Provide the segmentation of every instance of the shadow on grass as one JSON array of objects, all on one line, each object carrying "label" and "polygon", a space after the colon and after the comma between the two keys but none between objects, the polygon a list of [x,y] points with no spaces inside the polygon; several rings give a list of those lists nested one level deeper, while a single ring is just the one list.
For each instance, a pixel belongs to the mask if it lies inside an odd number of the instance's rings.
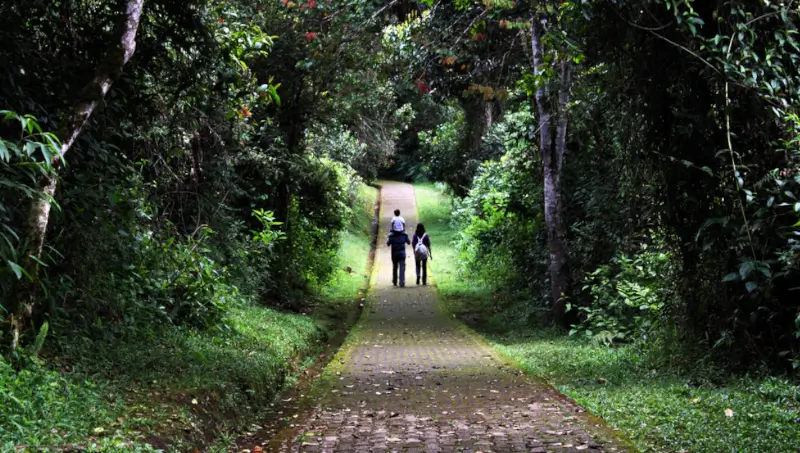
[{"label": "shadow on grass", "polygon": [[[79,357],[72,361],[75,371],[109,387],[109,391],[120,395],[125,407],[121,425],[116,428],[133,433],[147,433],[146,440],[159,447],[169,445],[178,449],[213,443],[220,436],[259,413],[270,403],[278,392],[293,383],[294,376],[323,345],[328,335],[314,320],[306,316],[284,313],[260,307],[246,307],[230,312],[225,330],[201,332],[173,327],[127,335],[122,339],[104,342],[74,342],[68,351],[68,357]],[[109,426],[98,426],[106,432],[111,430]]]}]

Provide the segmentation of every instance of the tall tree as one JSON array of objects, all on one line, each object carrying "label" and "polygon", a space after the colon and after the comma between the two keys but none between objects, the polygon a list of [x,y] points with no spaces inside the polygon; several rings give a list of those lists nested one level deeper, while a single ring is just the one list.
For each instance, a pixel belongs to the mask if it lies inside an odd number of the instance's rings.
[{"label": "tall tree", "polygon": [[533,72],[537,82],[534,98],[535,107],[538,114],[539,146],[543,166],[544,208],[547,229],[552,306],[556,321],[560,324],[565,324],[565,297],[568,290],[568,253],[566,237],[566,223],[563,217],[561,178],[566,145],[568,118],[567,105],[569,101],[570,61],[563,52],[555,51],[553,60],[555,64],[555,79],[551,81],[547,79],[543,38],[546,20],[534,15],[530,22],[530,28]]},{"label": "tall tree", "polygon": [[12,301],[8,309],[10,316],[9,323],[11,327],[11,349],[15,350],[18,344],[20,332],[32,315],[35,302],[39,263],[42,256],[51,209],[58,181],[56,172],[61,165],[63,156],[71,149],[86,123],[111,87],[121,74],[124,66],[131,58],[136,48],[136,38],[144,5],[144,0],[126,0],[123,4],[119,36],[118,40],[114,42],[96,69],[93,78],[85,85],[80,93],[78,101],[65,118],[58,134],[61,141],[61,155],[53,158],[52,165],[55,171],[41,178],[38,189],[42,196],[33,202],[29,211],[26,250],[24,256],[26,268],[30,270],[31,277],[19,291],[17,299]]}]

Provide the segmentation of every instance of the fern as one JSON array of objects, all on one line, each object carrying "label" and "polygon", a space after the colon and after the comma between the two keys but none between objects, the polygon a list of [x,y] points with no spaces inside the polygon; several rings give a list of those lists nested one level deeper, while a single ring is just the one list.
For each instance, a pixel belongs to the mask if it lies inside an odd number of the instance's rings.
[{"label": "fern", "polygon": [[777,171],[770,171],[765,174],[761,179],[754,183],[754,187],[759,190],[769,183],[774,183],[777,179]]},{"label": "fern", "polygon": [[41,350],[44,344],[49,328],[48,322],[44,322],[39,331],[32,346],[31,351],[31,356],[37,356]]}]

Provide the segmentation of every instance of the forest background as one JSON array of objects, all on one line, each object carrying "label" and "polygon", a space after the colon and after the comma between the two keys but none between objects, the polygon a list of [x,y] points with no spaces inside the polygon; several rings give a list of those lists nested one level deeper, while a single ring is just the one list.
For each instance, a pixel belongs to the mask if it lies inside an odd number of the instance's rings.
[{"label": "forest background", "polygon": [[[739,435],[742,443],[778,436],[783,441],[763,448],[797,445],[797,369],[800,365],[799,229],[798,6],[794,1],[583,0],[579,1],[347,1],[67,0],[40,2],[9,0],[0,5],[0,256],[3,356],[0,366],[0,437],[6,447],[94,442],[101,448],[147,448],[145,440],[180,446],[225,441],[223,434],[238,432],[318,355],[336,330],[344,328],[358,289],[363,287],[376,195],[371,185],[380,177],[441,184],[419,186],[417,194],[446,202],[447,212],[430,211],[454,259],[434,270],[447,306],[540,375],[558,371],[558,363],[537,367],[526,347],[562,341],[571,352],[585,345],[605,354],[627,354],[627,366],[678,376],[691,405],[696,389],[729,389],[735,380],[752,400],[746,408],[767,407],[744,425],[770,427]],[[656,433],[629,423],[642,448],[685,447],[715,451],[687,427]],[[562,387],[589,400],[610,378],[584,367],[585,380]],[[693,424],[711,439],[715,426],[699,418]]]}]

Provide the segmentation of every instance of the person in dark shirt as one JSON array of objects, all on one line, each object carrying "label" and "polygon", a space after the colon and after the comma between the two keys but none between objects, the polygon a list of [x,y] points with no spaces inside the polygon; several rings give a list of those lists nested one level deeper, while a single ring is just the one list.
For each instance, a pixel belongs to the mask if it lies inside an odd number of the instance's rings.
[{"label": "person in dark shirt", "polygon": [[[423,223],[418,223],[412,239],[412,249],[414,250],[416,269],[416,284],[420,285],[420,274],[422,274],[422,284],[427,285],[427,264],[428,258],[432,258],[430,239],[424,227]],[[417,246],[421,240],[423,247],[417,248]]]},{"label": "person in dark shirt", "polygon": [[388,236],[386,244],[391,247],[391,253],[393,265],[393,272],[392,277],[393,285],[397,287],[398,281],[398,269],[399,271],[399,283],[401,287],[405,287],[405,271],[406,249],[406,245],[411,243],[405,231],[394,231]]}]

